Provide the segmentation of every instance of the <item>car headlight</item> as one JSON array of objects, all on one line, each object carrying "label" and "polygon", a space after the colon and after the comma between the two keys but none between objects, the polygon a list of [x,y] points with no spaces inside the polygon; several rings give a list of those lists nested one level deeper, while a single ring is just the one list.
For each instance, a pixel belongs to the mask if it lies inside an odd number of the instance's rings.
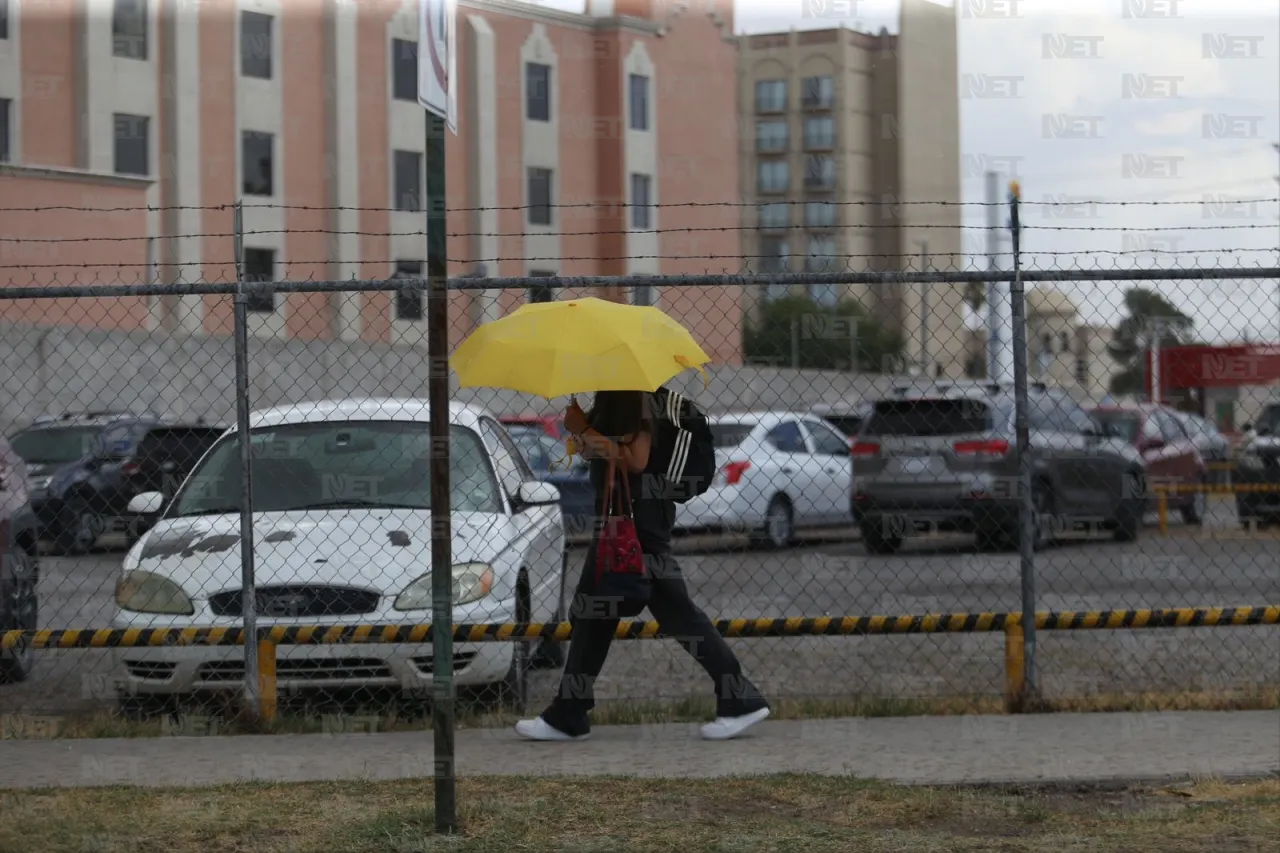
[{"label": "car headlight", "polygon": [[[462,563],[453,566],[453,601],[455,605],[470,603],[486,597],[492,592],[494,584],[494,573],[492,567],[483,563]],[[400,593],[393,604],[393,608],[398,611],[425,610],[432,609],[432,574],[428,572],[415,580]]]},{"label": "car headlight", "polygon": [[194,615],[194,607],[190,598],[178,584],[163,576],[147,571],[134,570],[123,572],[115,587],[115,602],[122,610],[143,613],[182,615]]}]

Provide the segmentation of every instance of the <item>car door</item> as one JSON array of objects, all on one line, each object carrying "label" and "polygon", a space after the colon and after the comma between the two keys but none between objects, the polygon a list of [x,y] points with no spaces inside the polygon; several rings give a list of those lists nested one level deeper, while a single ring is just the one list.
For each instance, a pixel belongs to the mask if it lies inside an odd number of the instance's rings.
[{"label": "car door", "polygon": [[794,522],[797,526],[813,523],[819,502],[815,495],[816,484],[814,475],[816,462],[811,452],[798,418],[787,417],[772,427],[766,435],[765,445],[770,455],[768,469],[763,471],[771,482],[760,483],[766,504],[777,492],[783,492],[790,498],[794,511]]},{"label": "car door", "polygon": [[1039,394],[1028,400],[1028,415],[1029,437],[1036,465],[1047,473],[1056,491],[1056,510],[1061,511],[1077,512],[1087,504],[1086,483],[1087,479],[1086,440],[1084,435],[1072,431],[1060,401],[1048,394]]},{"label": "car door", "polygon": [[1147,483],[1153,507],[1156,500],[1156,489],[1178,484],[1183,481],[1179,468],[1182,450],[1173,440],[1174,433],[1168,420],[1159,410],[1153,410],[1147,414],[1140,428],[1140,437],[1142,452],[1147,468]]},{"label": "car door", "polygon": [[559,507],[552,505],[521,508],[518,503],[520,485],[525,482],[539,482],[539,478],[502,425],[486,417],[481,419],[481,429],[485,443],[491,447],[500,482],[514,511],[513,518],[518,531],[515,547],[524,554],[525,567],[529,573],[532,615],[535,620],[551,619],[559,602],[564,536],[563,522],[554,518],[561,515]]},{"label": "car door", "polygon": [[1111,515],[1123,481],[1122,459],[1116,451],[1116,439],[1106,437],[1088,412],[1072,400],[1067,399],[1060,402],[1062,428],[1077,438],[1082,450],[1076,457],[1080,507],[1107,518]]},{"label": "car door", "polygon": [[1177,475],[1182,483],[1198,483],[1200,478],[1203,455],[1195,435],[1191,429],[1183,423],[1182,419],[1169,412],[1165,411],[1160,413],[1165,421],[1162,428],[1168,442],[1175,450],[1174,457],[1176,461]]},{"label": "car door", "polygon": [[803,424],[812,442],[814,460],[820,468],[822,504],[817,507],[820,521],[824,523],[852,523],[851,500],[853,475],[849,439],[839,434],[835,429],[818,419],[805,419]]}]

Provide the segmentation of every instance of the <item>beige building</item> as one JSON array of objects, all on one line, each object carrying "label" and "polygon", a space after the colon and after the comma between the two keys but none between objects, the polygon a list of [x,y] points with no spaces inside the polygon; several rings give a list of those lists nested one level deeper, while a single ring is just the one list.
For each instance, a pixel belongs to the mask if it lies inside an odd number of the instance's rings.
[{"label": "beige building", "polygon": [[[958,87],[955,10],[923,0],[903,0],[898,35],[835,29],[742,36],[739,58],[740,157],[743,193],[743,251],[754,270],[762,272],[917,270],[925,263],[935,271],[962,267],[960,207],[920,203],[961,201]],[[833,305],[843,298],[855,299],[907,340],[906,356],[934,375],[959,378],[964,372],[966,347],[961,286],[908,284],[885,286],[811,286],[808,293],[818,304]],[[800,288],[782,286],[744,295],[748,315],[764,300]]]}]

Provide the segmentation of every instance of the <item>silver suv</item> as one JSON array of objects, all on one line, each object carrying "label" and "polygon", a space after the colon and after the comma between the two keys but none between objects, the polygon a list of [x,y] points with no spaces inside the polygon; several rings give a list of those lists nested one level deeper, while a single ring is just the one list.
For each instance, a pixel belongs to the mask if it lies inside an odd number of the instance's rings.
[{"label": "silver suv", "polygon": [[[877,402],[852,447],[854,483],[851,507],[868,552],[882,554],[898,551],[906,537],[925,530],[973,532],[981,548],[1016,549],[1019,514],[1017,496],[1018,473],[1013,395],[1002,387],[952,384],[910,391]],[[1122,541],[1135,540],[1141,525],[1146,491],[1145,465],[1137,451],[1118,437],[1108,434],[1063,390],[1037,386],[1029,390],[1029,418],[1037,547],[1045,547],[1062,529],[1106,528]]]}]

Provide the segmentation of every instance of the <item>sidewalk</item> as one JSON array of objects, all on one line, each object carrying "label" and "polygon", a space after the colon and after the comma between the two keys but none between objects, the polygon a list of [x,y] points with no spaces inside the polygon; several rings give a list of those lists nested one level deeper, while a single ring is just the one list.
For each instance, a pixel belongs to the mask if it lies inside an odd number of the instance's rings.
[{"label": "sidewalk", "polygon": [[[632,775],[646,777],[705,777],[787,772],[850,775],[914,784],[1148,781],[1195,776],[1242,777],[1280,773],[1280,712],[1179,712],[767,721],[738,741],[712,743],[699,740],[696,724],[598,727],[587,742],[563,744],[524,742],[508,730],[472,729],[457,732],[458,775]],[[203,786],[252,780],[281,782],[421,778],[434,774],[430,731],[373,734],[179,737],[0,741],[0,788],[75,787],[121,784],[149,786]]]}]

